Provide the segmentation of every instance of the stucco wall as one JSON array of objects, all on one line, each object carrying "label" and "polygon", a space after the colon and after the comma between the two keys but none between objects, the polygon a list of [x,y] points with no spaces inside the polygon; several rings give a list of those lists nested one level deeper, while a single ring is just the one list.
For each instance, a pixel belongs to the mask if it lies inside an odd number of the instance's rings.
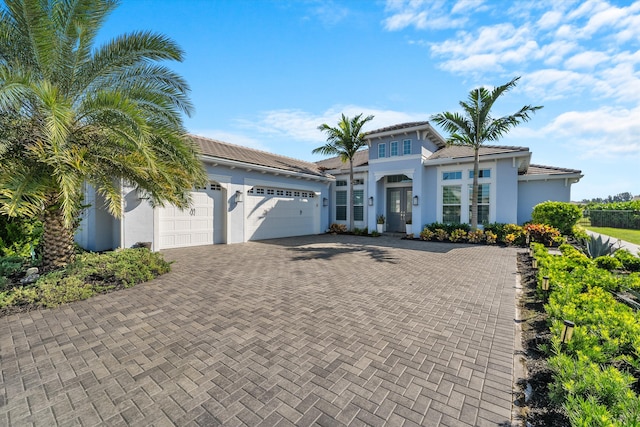
[{"label": "stucco wall", "polygon": [[516,223],[518,219],[518,172],[511,159],[502,159],[497,161],[496,168],[496,201],[495,222],[508,223]]},{"label": "stucco wall", "polygon": [[570,202],[570,185],[565,185],[565,179],[555,179],[557,180],[539,181],[522,181],[518,182],[518,215],[517,220],[519,224],[526,222],[531,220],[531,214],[534,206],[542,202],[549,201]]},{"label": "stucco wall", "polygon": [[438,202],[437,197],[438,193],[437,189],[438,181],[438,172],[436,167],[425,167],[422,178],[423,184],[422,186],[423,190],[421,199],[425,201],[421,203],[421,218],[420,227],[422,228],[424,225],[436,222],[437,218]]}]

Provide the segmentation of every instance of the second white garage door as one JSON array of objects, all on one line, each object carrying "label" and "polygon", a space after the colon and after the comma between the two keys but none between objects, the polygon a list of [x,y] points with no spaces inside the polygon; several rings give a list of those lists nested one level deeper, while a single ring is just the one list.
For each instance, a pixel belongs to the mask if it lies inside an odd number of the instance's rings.
[{"label": "second white garage door", "polygon": [[[319,233],[320,220],[318,199],[313,192],[284,191],[280,190],[266,190],[275,194],[254,194],[261,190],[256,188],[253,194],[249,194],[246,198],[246,228],[248,240],[257,240],[284,237],[315,234]],[[282,191],[286,194],[291,193],[290,197],[276,195]]]},{"label": "second white garage door", "polygon": [[175,248],[193,246],[214,244],[214,201],[210,194],[204,191],[200,192],[191,192],[193,203],[190,209],[181,210],[173,206],[169,206],[159,209],[159,249]]}]

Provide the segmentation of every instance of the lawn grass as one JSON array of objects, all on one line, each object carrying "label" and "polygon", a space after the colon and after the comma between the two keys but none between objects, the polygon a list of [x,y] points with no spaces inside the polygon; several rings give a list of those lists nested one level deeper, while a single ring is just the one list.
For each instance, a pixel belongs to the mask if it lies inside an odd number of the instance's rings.
[{"label": "lawn grass", "polygon": [[587,226],[585,228],[591,231],[602,234],[610,236],[614,238],[622,240],[639,245],[640,245],[640,230],[625,229],[602,227],[597,227]]}]

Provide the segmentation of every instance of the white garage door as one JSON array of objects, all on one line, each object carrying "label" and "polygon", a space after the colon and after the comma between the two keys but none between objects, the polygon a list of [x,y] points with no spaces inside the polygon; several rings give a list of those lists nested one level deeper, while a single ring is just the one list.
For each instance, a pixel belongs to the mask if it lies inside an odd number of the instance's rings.
[{"label": "white garage door", "polygon": [[[254,189],[254,194],[249,194],[246,198],[247,232],[248,240],[256,240],[303,235],[318,234],[320,227],[320,215],[317,197],[311,192],[305,192],[281,190],[264,190],[274,194],[255,194],[261,189]],[[279,191],[285,194],[293,194],[290,196],[278,196]]]},{"label": "white garage door", "polygon": [[191,193],[193,202],[191,207],[184,210],[181,210],[173,206],[164,207],[159,209],[159,249],[175,248],[193,246],[214,244],[214,201],[210,194],[204,191],[195,191]]}]

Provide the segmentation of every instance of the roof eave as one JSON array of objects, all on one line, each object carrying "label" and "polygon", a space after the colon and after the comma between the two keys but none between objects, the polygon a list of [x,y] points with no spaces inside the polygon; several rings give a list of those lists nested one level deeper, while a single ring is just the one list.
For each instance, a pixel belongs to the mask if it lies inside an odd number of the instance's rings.
[{"label": "roof eave", "polygon": [[318,175],[271,167],[249,163],[224,158],[202,154],[200,156],[203,161],[216,165],[221,165],[229,167],[233,169],[236,168],[248,171],[258,171],[264,173],[269,173],[277,176],[281,175],[286,177],[291,176],[302,179],[309,180],[330,182],[335,180],[335,177],[328,174],[322,175]]},{"label": "roof eave", "polygon": [[518,176],[518,181],[528,182],[529,181],[538,181],[561,180],[571,180],[571,183],[576,183],[585,176],[580,172],[571,172],[567,173],[552,173],[544,174],[526,175],[526,174]]}]

